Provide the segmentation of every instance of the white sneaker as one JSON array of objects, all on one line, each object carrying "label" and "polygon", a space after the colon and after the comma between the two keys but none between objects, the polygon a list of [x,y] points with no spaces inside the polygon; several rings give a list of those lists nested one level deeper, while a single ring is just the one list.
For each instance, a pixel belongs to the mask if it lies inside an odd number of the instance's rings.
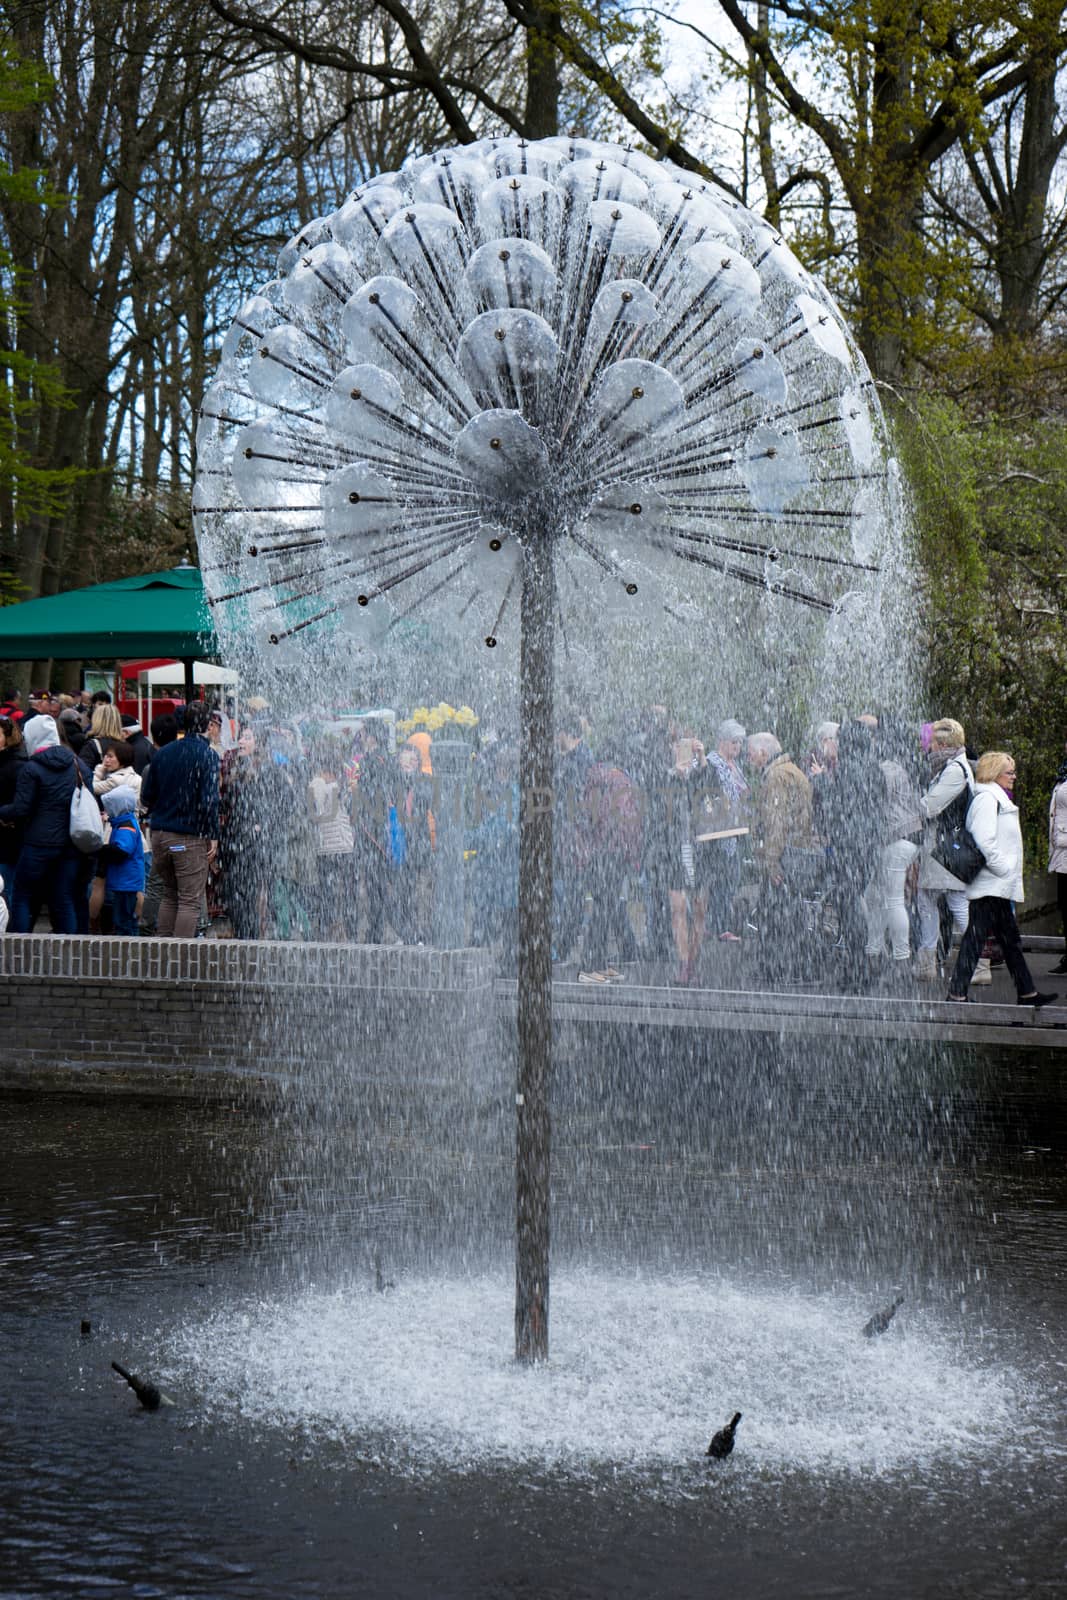
[{"label": "white sneaker", "polygon": [[980,958],[971,981],[971,985],[988,985],[992,983],[991,961],[987,958]]}]

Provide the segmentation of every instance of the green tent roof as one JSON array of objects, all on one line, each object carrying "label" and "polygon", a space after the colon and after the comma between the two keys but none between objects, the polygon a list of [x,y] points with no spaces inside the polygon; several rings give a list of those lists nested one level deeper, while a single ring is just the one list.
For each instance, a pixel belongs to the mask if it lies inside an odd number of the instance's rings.
[{"label": "green tent roof", "polygon": [[202,658],[218,655],[214,632],[205,600],[200,570],[188,565],[169,570],[118,580],[0,608],[0,660],[92,659],[115,660],[140,657]]}]

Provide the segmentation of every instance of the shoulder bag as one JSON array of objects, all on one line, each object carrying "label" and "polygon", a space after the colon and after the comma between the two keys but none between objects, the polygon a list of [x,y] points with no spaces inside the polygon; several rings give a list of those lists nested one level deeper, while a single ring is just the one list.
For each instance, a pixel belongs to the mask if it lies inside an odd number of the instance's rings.
[{"label": "shoulder bag", "polygon": [[972,883],[985,866],[985,857],[966,825],[966,818],[972,796],[972,789],[968,779],[966,789],[938,815],[935,841],[931,854],[932,858],[955,878],[966,885]]},{"label": "shoulder bag", "polygon": [[100,850],[104,843],[104,828],[99,805],[91,790],[85,785],[76,756],[74,764],[77,783],[71,798],[70,809],[70,840],[84,854],[91,854]]}]

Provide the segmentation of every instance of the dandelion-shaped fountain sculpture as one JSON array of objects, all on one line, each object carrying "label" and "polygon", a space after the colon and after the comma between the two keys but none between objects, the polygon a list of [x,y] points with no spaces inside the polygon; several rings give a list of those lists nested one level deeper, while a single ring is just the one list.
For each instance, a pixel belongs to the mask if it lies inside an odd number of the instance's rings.
[{"label": "dandelion-shaped fountain sculpture", "polygon": [[632,150],[561,137],[532,143],[511,138],[435,153],[359,187],[334,214],[312,222],[280,252],[278,278],[240,308],[200,417],[194,511],[207,595],[224,649],[251,630],[264,655],[281,662],[310,651],[324,664],[381,646],[394,622],[419,610],[469,634],[472,650],[505,651],[518,634],[524,802],[520,821],[516,1352],[526,1362],[548,1356],[553,652],[577,618],[601,630],[675,612],[697,576],[740,585],[825,614],[861,608],[892,530],[891,473],[873,384],[829,297],[767,225],[719,189]]}]

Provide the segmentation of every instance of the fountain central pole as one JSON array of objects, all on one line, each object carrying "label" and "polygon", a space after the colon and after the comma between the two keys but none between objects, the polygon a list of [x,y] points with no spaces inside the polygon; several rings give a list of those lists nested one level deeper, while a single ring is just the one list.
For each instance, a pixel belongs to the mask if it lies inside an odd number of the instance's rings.
[{"label": "fountain central pole", "polygon": [[523,549],[520,662],[520,772],[521,792],[519,857],[516,1180],[516,1291],[515,1320],[516,1360],[530,1364],[548,1359],[551,1119],[553,842],[552,790],[554,777],[554,573],[551,541],[543,536],[527,539]]}]

